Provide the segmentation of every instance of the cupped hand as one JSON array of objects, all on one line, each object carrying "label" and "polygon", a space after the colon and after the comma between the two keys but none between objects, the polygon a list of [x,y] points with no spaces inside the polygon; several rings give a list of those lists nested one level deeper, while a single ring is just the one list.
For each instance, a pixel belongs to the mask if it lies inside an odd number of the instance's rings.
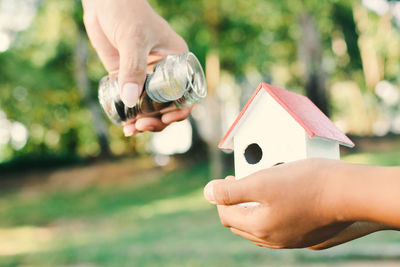
[{"label": "cupped hand", "polygon": [[[156,63],[168,54],[180,54],[188,51],[187,44],[168,24],[165,20],[158,15],[145,0],[82,0],[84,11],[84,22],[90,40],[104,66],[109,73],[119,71],[118,78],[121,98],[125,105],[129,107],[136,105],[144,84],[146,73],[151,73]],[[128,136],[141,131],[160,131],[172,122],[186,118],[190,112],[190,108],[165,114],[160,118],[146,118],[140,119],[135,122],[124,125],[124,133]]]},{"label": "cupped hand", "polygon": [[[329,192],[335,172],[339,169],[345,168],[345,164],[340,161],[323,159],[309,159],[280,165],[262,170],[239,180],[229,177],[223,180],[213,180],[205,188],[204,193],[207,200],[212,203],[217,205],[221,222],[225,227],[229,227],[234,234],[241,236],[252,241],[258,245],[273,248],[302,248],[314,246],[332,238],[353,223],[338,220],[339,211],[335,199],[330,198],[334,193]],[[258,202],[259,206],[245,207],[236,204],[246,202]],[[335,197],[340,199],[340,192],[334,192]]]}]

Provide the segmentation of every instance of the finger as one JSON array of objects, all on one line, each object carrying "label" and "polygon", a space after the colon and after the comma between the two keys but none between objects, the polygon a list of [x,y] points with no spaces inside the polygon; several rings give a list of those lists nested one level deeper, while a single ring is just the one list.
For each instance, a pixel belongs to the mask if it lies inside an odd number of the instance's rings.
[{"label": "finger", "polygon": [[237,229],[233,227],[231,227],[231,232],[236,235],[240,236],[251,241],[255,243],[259,243],[264,244],[265,241],[259,238],[254,236],[251,234],[241,230]]},{"label": "finger", "polygon": [[96,51],[98,55],[106,70],[110,72],[117,70],[119,66],[119,54],[117,49],[113,46],[104,33],[97,19],[95,12],[95,7],[90,6],[96,1],[82,1],[83,5],[85,9],[84,20],[85,27],[89,38],[92,45]]},{"label": "finger", "polygon": [[130,123],[132,124],[128,124],[124,125],[123,130],[125,136],[128,137],[136,134],[139,131],[136,128],[134,123]]},{"label": "finger", "polygon": [[135,126],[138,131],[152,131],[154,132],[163,130],[167,125],[163,123],[160,119],[156,118],[148,117],[150,118],[141,118],[136,121]]},{"label": "finger", "polygon": [[227,177],[226,175],[225,180],[230,181],[235,181],[236,180],[234,176],[230,175],[228,176]]},{"label": "finger", "polygon": [[162,33],[158,35],[158,40],[157,38],[156,43],[153,49],[156,53],[163,55],[174,54],[179,54],[184,53],[188,51],[188,47],[186,43],[181,36],[180,36],[170,27],[166,21],[162,21],[167,25],[165,25],[167,30],[164,30]]},{"label": "finger", "polygon": [[147,61],[147,73],[152,73],[156,64],[163,59],[166,55],[163,55],[157,54],[152,51],[149,55]]},{"label": "finger", "polygon": [[259,185],[253,184],[251,177],[246,178],[238,180],[231,179],[219,180],[214,180],[210,182],[205,186],[204,191],[204,196],[210,203],[220,205],[232,205],[240,203],[257,201],[257,190],[259,190]]},{"label": "finger", "polygon": [[191,111],[192,108],[183,108],[185,109],[180,109],[176,111],[170,112],[165,114],[161,117],[161,121],[165,124],[169,124],[176,121],[180,121],[186,119],[189,115]]},{"label": "finger", "polygon": [[261,247],[265,247],[269,248],[276,249],[284,248],[284,246],[276,245],[268,243],[267,241],[256,237],[253,235],[241,230],[235,228],[231,228],[232,233],[234,233],[234,234],[245,238],[251,241],[256,245]]},{"label": "finger", "polygon": [[143,40],[138,40],[139,37],[132,38],[130,39],[128,35],[121,43],[118,48],[119,53],[120,57],[119,70],[119,77],[118,75],[120,89],[121,99],[127,107],[133,107],[137,102],[142,91],[143,86],[146,74],[147,60],[149,52],[147,46]]},{"label": "finger", "polygon": [[260,247],[268,247],[263,243],[257,242],[253,242],[254,244]]},{"label": "finger", "polygon": [[232,227],[242,231],[246,232],[246,229],[252,229],[254,222],[254,216],[252,216],[255,211],[256,207],[249,208],[243,207],[236,205],[227,206],[223,205],[217,205],[218,212],[221,223],[224,227]]}]

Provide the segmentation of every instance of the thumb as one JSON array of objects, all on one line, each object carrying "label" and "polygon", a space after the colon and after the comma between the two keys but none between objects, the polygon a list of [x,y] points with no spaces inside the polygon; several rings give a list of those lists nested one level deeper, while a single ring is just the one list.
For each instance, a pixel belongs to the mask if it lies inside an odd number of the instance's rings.
[{"label": "thumb", "polygon": [[231,177],[227,177],[227,179],[214,180],[209,182],[204,189],[204,196],[210,203],[218,205],[232,205],[241,203],[246,202],[250,202],[255,200],[253,196],[252,191],[247,185],[247,179],[236,180]]},{"label": "thumb", "polygon": [[118,47],[120,58],[120,62],[119,73],[118,77],[121,99],[127,107],[131,107],[135,106],[141,94],[146,75],[147,59],[149,52],[145,44],[138,41],[132,42],[122,42],[121,46]]}]

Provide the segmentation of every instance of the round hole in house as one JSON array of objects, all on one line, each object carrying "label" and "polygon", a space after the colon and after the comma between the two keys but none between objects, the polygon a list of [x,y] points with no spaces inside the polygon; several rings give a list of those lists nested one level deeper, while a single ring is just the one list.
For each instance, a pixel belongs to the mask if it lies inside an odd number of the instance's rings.
[{"label": "round hole in house", "polygon": [[244,154],[246,161],[250,164],[256,164],[262,159],[263,153],[261,148],[258,144],[254,143],[252,143],[246,148]]}]

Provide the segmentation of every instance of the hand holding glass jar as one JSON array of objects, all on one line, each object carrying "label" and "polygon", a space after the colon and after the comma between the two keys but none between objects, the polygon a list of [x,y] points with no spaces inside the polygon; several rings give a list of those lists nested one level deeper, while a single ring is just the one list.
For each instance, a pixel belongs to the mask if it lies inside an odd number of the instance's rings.
[{"label": "hand holding glass jar", "polygon": [[[173,30],[164,19],[157,14],[145,0],[82,0],[84,11],[84,20],[87,32],[90,40],[104,66],[109,73],[117,73],[119,92],[122,102],[128,107],[133,107],[137,102],[143,88],[147,73],[151,73],[154,67],[161,59],[170,54],[181,54],[188,51],[185,41],[177,34]],[[185,108],[164,114],[160,117],[143,117],[133,122],[124,122],[124,133],[128,136],[143,131],[160,131],[172,122],[185,119],[190,113],[191,108]]]},{"label": "hand holding glass jar", "polygon": [[207,90],[205,77],[201,65],[193,53],[188,52],[177,55],[169,55],[158,63],[155,68],[153,73],[147,76],[145,82],[144,89],[137,102],[133,107],[129,107],[122,102],[119,94],[118,78],[118,74],[110,74],[102,79],[99,86],[99,100],[105,112],[109,118],[114,124],[119,125],[128,123],[133,124],[145,118],[152,119],[170,114],[186,108],[190,108],[194,103],[198,102],[206,96]]}]

